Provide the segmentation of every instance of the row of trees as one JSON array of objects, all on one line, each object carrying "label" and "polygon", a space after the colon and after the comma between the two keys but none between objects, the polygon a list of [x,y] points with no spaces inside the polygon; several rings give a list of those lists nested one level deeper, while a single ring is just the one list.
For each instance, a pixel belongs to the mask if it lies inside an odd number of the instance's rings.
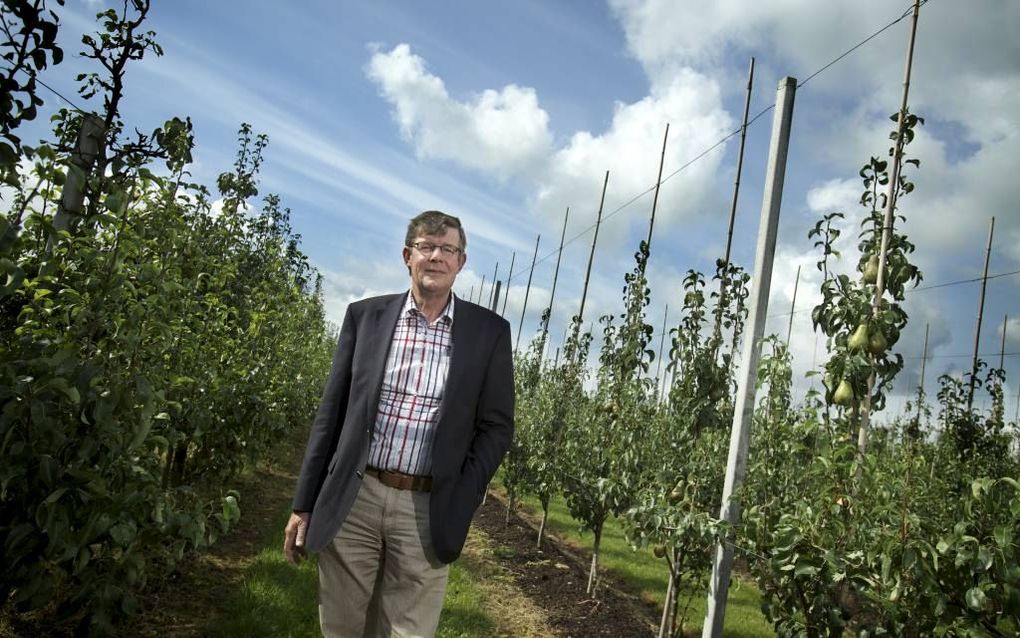
[{"label": "row of trees", "polygon": [[228,488],[243,468],[280,447],[311,418],[335,342],[323,309],[320,277],[309,265],[279,197],[267,194],[257,209],[249,204],[258,194],[258,173],[267,139],[242,125],[236,164],[217,179],[216,197],[187,173],[194,144],[190,119],[173,118],[151,133],[129,135],[119,113],[130,63],[162,52],[152,32],[141,30],[149,9],[148,0],[135,0],[99,14],[99,33],[83,37],[84,55],[101,70],[79,76],[81,98],[103,101],[98,116],[64,108],[53,116],[53,138],[30,147],[13,133],[41,104],[35,74],[62,57],[56,44],[57,17],[38,1],[3,4],[4,50],[27,54],[7,56],[5,97],[0,158],[5,213],[0,220],[0,263],[5,284],[0,291],[0,547],[0,605],[19,613],[44,608],[94,634],[111,633],[117,621],[136,610],[138,593],[150,579],[164,574],[189,551],[210,545],[239,517],[241,495]]},{"label": "row of trees", "polygon": [[[739,497],[745,508],[739,526],[727,531],[718,518],[735,387],[732,364],[742,335],[748,279],[738,268],[720,261],[710,297],[702,274],[690,271],[684,283],[682,320],[673,330],[665,397],[657,379],[648,379],[652,329],[643,316],[650,292],[643,276],[649,248],[643,241],[624,289],[624,313],[605,318],[599,365],[590,379],[585,364],[592,335],[579,333],[576,317],[562,356],[551,363],[540,357],[547,335],[540,333],[529,350],[518,354],[518,430],[504,469],[511,506],[524,492],[536,495],[546,512],[551,498],[560,493],[579,524],[594,534],[589,592],[596,590],[601,532],[609,517],[619,518],[634,546],[650,546],[665,563],[669,578],[660,636],[682,635],[691,597],[703,596],[715,544],[720,537],[734,543],[762,593],[763,611],[781,636],[900,635],[1007,636],[1020,631],[1020,487],[1016,429],[1007,429],[1003,411],[1004,371],[992,369],[982,383],[943,375],[935,415],[921,388],[905,413],[871,429],[871,445],[857,445],[869,413],[884,408],[886,394],[904,361],[892,351],[909,318],[901,305],[907,288],[919,284],[922,275],[909,260],[915,246],[895,228],[887,238],[882,300],[874,306],[890,163],[919,166],[919,161],[901,156],[887,160],[872,158],[862,167],[864,220],[861,226],[857,272],[841,272],[835,245],[843,212],[827,213],[809,233],[821,253],[822,301],[813,311],[814,326],[826,336],[829,358],[818,372],[823,382],[798,405],[791,400],[792,372],[788,346],[775,336],[763,340],[748,476]],[[988,413],[972,409],[974,385],[990,392],[994,401]],[[904,112],[902,149],[923,120]],[[895,197],[908,196],[914,185],[899,171]]]}]

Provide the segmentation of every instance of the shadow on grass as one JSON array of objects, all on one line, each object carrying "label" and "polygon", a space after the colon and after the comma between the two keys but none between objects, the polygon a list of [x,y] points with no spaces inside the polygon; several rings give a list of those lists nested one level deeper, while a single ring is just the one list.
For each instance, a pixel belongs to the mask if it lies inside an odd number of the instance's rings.
[{"label": "shadow on grass", "polygon": [[246,573],[240,589],[233,593],[224,614],[209,628],[209,635],[217,638],[246,637],[277,637],[320,636],[318,621],[318,579],[314,561],[308,561],[299,567],[288,565],[278,550],[264,550]]}]

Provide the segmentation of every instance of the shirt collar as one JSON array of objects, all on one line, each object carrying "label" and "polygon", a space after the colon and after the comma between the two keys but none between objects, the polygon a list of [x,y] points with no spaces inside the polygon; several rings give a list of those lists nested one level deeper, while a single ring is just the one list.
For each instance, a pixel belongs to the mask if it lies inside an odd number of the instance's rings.
[{"label": "shirt collar", "polygon": [[[452,325],[454,317],[455,295],[451,290],[448,302],[436,321],[445,321],[447,325]],[[423,317],[425,316],[420,310],[410,291],[408,291],[406,300],[404,305],[403,312],[413,314]]]}]

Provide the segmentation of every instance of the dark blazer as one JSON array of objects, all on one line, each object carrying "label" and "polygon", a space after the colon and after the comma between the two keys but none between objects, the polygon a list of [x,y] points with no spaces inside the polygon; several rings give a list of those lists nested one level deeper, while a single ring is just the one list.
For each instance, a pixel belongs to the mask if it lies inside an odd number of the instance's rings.
[{"label": "dark blazer", "polygon": [[[489,310],[459,298],[455,302],[452,335],[452,358],[432,448],[432,488],[430,500],[430,526],[435,555],[443,562],[453,562],[461,553],[471,518],[510,443],[513,431],[514,385],[509,322]],[[304,546],[310,551],[320,552],[336,535],[351,508],[363,480],[390,341],[408,292],[365,299],[348,306],[331,369],[312,427],[300,474],[292,509],[311,513]]]}]

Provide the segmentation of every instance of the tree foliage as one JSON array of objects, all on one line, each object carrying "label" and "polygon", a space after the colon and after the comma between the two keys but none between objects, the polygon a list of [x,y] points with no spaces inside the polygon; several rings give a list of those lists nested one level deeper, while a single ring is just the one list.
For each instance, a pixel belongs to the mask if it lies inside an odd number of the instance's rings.
[{"label": "tree foliage", "polygon": [[266,144],[244,124],[233,178],[219,180],[220,211],[205,187],[188,181],[193,143],[190,120],[173,117],[153,133],[125,142],[118,113],[126,64],[157,48],[153,33],[139,31],[149,3],[136,1],[125,5],[125,14],[101,12],[102,33],[85,37],[86,52],[102,69],[82,77],[84,95],[102,95],[109,153],[81,181],[86,204],[67,229],[56,230],[54,221],[81,113],[62,109],[54,119],[54,141],[22,149],[17,160],[32,167],[21,174],[0,227],[0,259],[7,283],[0,291],[0,476],[3,515],[0,519],[0,602],[19,612],[46,607],[91,633],[111,634],[117,620],[136,611],[138,591],[190,552],[213,543],[239,516],[242,496],[228,486],[246,464],[266,456],[310,420],[334,344],[323,310],[320,278],[309,266],[278,196],[266,195],[257,211],[249,202],[257,195],[257,156]]}]

